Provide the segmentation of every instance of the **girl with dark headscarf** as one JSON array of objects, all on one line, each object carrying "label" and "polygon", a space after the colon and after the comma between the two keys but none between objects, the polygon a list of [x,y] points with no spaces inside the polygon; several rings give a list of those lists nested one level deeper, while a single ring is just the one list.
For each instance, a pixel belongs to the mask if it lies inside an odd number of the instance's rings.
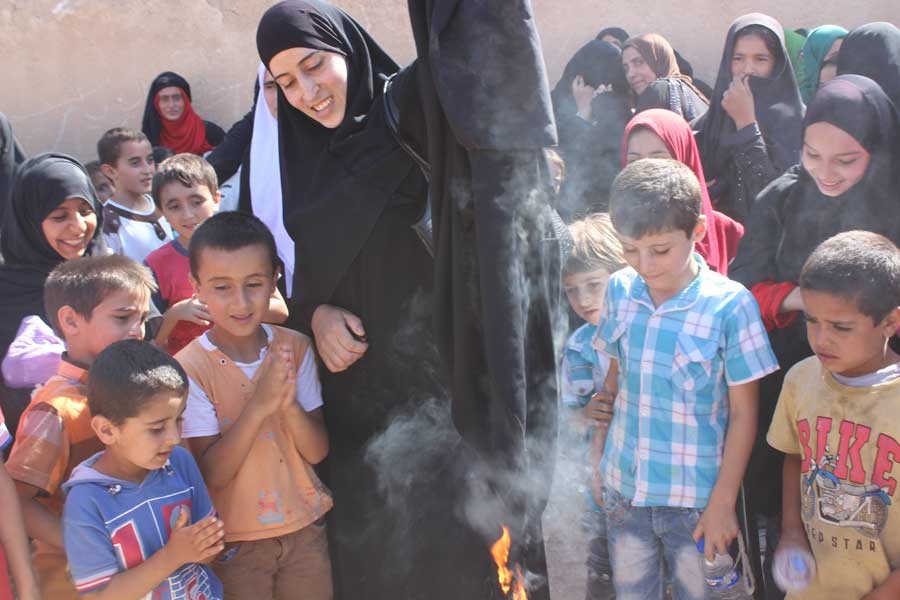
[{"label": "girl with dark headscarf", "polygon": [[201,155],[217,146],[224,137],[224,131],[217,124],[201,119],[193,110],[190,86],[184,78],[174,72],[164,72],[157,76],[151,84],[146,101],[142,124],[142,130],[149,139],[152,146],[163,146],[175,153],[187,152]]},{"label": "girl with dark headscarf", "polygon": [[811,355],[802,319],[798,319],[803,307],[797,284],[802,265],[818,244],[840,232],[865,229],[883,235],[900,244],[900,221],[896,217],[900,200],[900,119],[895,108],[878,85],[866,77],[847,75],[838,77],[823,86],[808,107],[804,124],[804,144],[801,162],[778,178],[762,192],[750,215],[745,236],[730,270],[730,276],[750,289],[756,297],[781,369],[763,380],[760,386],[760,424],[756,450],[747,475],[756,510],[773,516],[779,509],[780,485],[778,454],[766,446],[765,438],[785,373],[796,363]]},{"label": "girl with dark headscarf", "polygon": [[602,212],[608,204],[608,191],[618,170],[618,143],[628,118],[627,86],[621,67],[619,49],[610,43],[592,40],[578,51],[569,62],[551,95],[559,138],[559,151],[566,165],[566,174],[557,207],[564,219],[569,220],[582,216],[587,212]]},{"label": "girl with dark headscarf", "polygon": [[709,189],[715,208],[741,222],[747,219],[757,194],[770,182],[799,160],[802,122],[804,108],[785,47],[782,27],[776,20],[766,15],[755,13],[742,16],[732,23],[727,36],[714,92],[708,112],[694,123],[705,173],[709,180]]},{"label": "girl with dark headscarf", "polygon": [[[52,153],[37,156],[23,163],[16,173],[9,210],[0,229],[0,249],[4,263],[0,268],[0,357],[7,358],[8,350],[22,328],[44,339],[53,337],[43,312],[43,284],[50,271],[65,260],[87,255],[102,255],[107,253],[100,227],[101,207],[88,174],[79,162],[67,155]],[[55,374],[58,356],[49,356],[50,361],[33,358],[17,369],[4,361],[4,375],[14,377],[13,381],[2,381],[3,411],[9,422],[11,415],[16,420],[27,402],[28,394],[16,394],[10,387],[31,387],[46,380],[42,373]],[[50,343],[51,351],[58,352],[59,344]],[[14,405],[17,399],[22,406]]]},{"label": "girl with dark headscarf", "polygon": [[4,114],[0,112],[0,224],[5,220],[5,214],[8,204],[16,168],[25,160],[24,154],[18,144],[13,134],[11,125]]},{"label": "girl with dark headscarf", "polygon": [[710,268],[724,275],[728,274],[729,263],[734,256],[738,243],[744,232],[743,226],[725,215],[714,210],[709,198],[699,154],[690,125],[682,118],[671,111],[663,109],[650,109],[637,115],[628,123],[621,144],[621,166],[645,158],[672,158],[691,168],[700,183],[702,194],[702,209],[707,221],[707,234],[696,245],[696,250],[704,259]]},{"label": "girl with dark headscarf", "polygon": [[882,22],[874,22],[856,28],[847,35],[838,54],[837,63],[837,75],[852,74],[866,76],[879,84],[895,106],[900,107],[900,29],[892,23]]},{"label": "girl with dark headscarf", "polygon": [[823,25],[812,30],[807,37],[801,52],[804,68],[803,77],[799,79],[799,85],[803,102],[810,103],[820,85],[834,78],[838,51],[848,31],[842,27],[834,25]]},{"label": "girl with dark headscarf", "polygon": [[690,77],[682,73],[678,65],[674,50],[667,40],[660,35],[651,33],[630,38],[625,44],[622,51],[622,65],[633,95],[633,101],[636,112],[656,108],[668,109],[691,121],[706,113],[708,100],[694,85]]},{"label": "girl with dark headscarf", "polygon": [[[556,141],[540,47],[527,0],[487,3],[411,0],[410,9],[419,60],[402,71],[360,25],[339,9],[318,0],[286,0],[266,11],[256,37],[260,57],[278,83],[278,121],[285,223],[296,249],[292,319],[295,326],[313,334],[322,362],[324,408],[331,449],[322,473],[336,500],[328,520],[336,599],[479,599],[500,594],[488,549],[506,523],[513,541],[512,559],[534,572],[545,573],[539,518],[546,501],[555,428],[555,352],[551,334],[558,296],[558,249],[548,250],[546,221],[551,183],[542,148]],[[430,195],[434,227],[434,261],[414,229]],[[528,592],[536,600],[548,597],[545,582]]]}]

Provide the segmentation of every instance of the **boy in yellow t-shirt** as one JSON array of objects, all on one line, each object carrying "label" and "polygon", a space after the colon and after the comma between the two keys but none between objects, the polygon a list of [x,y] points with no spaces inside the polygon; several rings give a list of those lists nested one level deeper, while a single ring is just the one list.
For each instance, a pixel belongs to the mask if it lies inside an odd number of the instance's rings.
[{"label": "boy in yellow t-shirt", "polygon": [[790,600],[877,600],[900,597],[900,515],[892,514],[900,497],[893,463],[900,459],[900,358],[887,344],[900,322],[900,251],[892,242],[874,233],[853,231],[840,234],[822,243],[807,260],[799,279],[809,343],[815,355],[797,364],[787,375],[767,437],[770,445],[785,453],[782,534],[775,558],[791,549],[810,549],[817,563],[817,574],[805,590],[787,595]]}]

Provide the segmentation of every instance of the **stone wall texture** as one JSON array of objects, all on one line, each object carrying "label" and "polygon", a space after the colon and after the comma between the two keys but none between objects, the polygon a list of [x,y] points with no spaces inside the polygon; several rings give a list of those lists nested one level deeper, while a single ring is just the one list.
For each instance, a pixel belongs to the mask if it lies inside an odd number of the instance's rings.
[{"label": "stone wall texture", "polygon": [[[86,161],[95,158],[95,142],[106,129],[119,125],[139,127],[148,85],[158,72],[173,69],[191,82],[196,112],[226,129],[250,108],[256,63],[255,30],[259,17],[272,0],[0,0],[0,110],[8,116],[20,141],[28,154],[49,150],[67,151]],[[693,63],[696,73],[712,83],[728,24],[736,17],[750,11],[767,12],[789,27],[811,27],[825,23],[837,23],[849,28],[869,21],[884,20],[900,23],[900,0],[816,0],[538,0],[533,0],[552,84],[570,56],[604,26],[617,25],[633,34],[656,32],[664,35]],[[403,64],[414,56],[405,2],[401,0],[335,0],[355,17]]]}]

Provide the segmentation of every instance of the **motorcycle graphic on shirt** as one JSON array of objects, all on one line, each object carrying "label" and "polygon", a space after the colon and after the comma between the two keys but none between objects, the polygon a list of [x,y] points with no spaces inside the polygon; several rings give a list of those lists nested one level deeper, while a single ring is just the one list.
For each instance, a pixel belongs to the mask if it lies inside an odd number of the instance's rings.
[{"label": "motorcycle graphic on shirt", "polygon": [[835,475],[836,460],[827,447],[819,461],[811,461],[809,472],[802,476],[801,493],[801,509],[804,520],[810,521],[814,515],[824,522],[843,527],[851,528],[861,535],[872,538],[878,538],[887,521],[888,509],[892,502],[887,488],[872,484],[853,484],[842,480]]}]

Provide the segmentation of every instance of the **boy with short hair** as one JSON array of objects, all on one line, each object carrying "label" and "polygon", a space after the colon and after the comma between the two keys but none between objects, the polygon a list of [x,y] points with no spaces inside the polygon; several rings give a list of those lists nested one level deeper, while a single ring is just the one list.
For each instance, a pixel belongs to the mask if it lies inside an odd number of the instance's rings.
[{"label": "boy with short hair", "polygon": [[92,429],[106,448],[78,465],[64,486],[67,496],[63,517],[63,536],[71,572],[77,591],[97,600],[132,598],[222,600],[222,584],[206,564],[224,548],[222,522],[218,519],[197,466],[187,450],[179,446],[181,421],[188,392],[188,379],[178,362],[153,345],[136,340],[126,340],[114,343],[98,355],[89,372],[88,395]]},{"label": "boy with short hair", "polygon": [[331,572],[323,517],[332,505],[331,497],[310,467],[325,458],[329,444],[321,412],[321,393],[310,339],[300,333],[262,323],[278,277],[277,257],[273,235],[257,217],[226,211],[210,218],[194,232],[189,249],[192,280],[198,299],[205,303],[214,326],[177,354],[191,381],[183,433],[201,469],[225,524],[226,551],[213,565],[229,599],[289,600],[297,597],[300,589],[306,600],[330,600],[332,593]]},{"label": "boy with short hair", "polygon": [[76,591],[66,576],[66,559],[63,544],[60,518],[63,502],[60,487],[75,466],[103,448],[90,426],[91,419],[86,397],[87,370],[101,351],[113,342],[127,338],[141,339],[148,312],[150,296],[156,286],[148,269],[123,256],[113,255],[104,257],[87,257],[64,262],[50,273],[44,287],[45,312],[54,331],[65,340],[67,349],[63,356],[57,374],[36,391],[21,418],[15,442],[7,466],[16,485],[23,508],[26,530],[36,540],[33,561],[44,597],[56,599],[77,598]]},{"label": "boy with short hair", "polygon": [[668,159],[645,159],[628,165],[615,179],[611,193],[611,216],[629,266],[610,278],[595,346],[611,356],[618,371],[618,391],[599,469],[616,594],[619,599],[664,597],[663,564],[671,575],[675,600],[707,597],[701,557],[694,545],[704,537],[706,558],[727,553],[739,529],[734,507],[752,447],[757,423],[757,380],[778,368],[754,298],[744,287],[710,270],[693,247],[707,232],[702,212],[700,184],[687,166]]},{"label": "boy with short hair", "polygon": [[[565,346],[561,371],[561,400],[569,428],[561,432],[561,439],[570,442],[561,444],[561,452],[571,449],[575,454],[568,459],[585,469],[589,468],[588,454],[589,438],[593,435],[598,401],[593,396],[602,390],[610,364],[610,356],[597,352],[591,344],[596,334],[608,281],[611,275],[627,265],[608,213],[596,213],[573,223],[569,227],[573,242],[572,250],[563,267],[562,276],[564,288],[573,311],[585,322],[570,337]],[[604,514],[589,492],[587,510],[584,517],[589,539],[587,594],[587,600],[607,600],[613,592]]]},{"label": "boy with short hair", "polygon": [[105,132],[98,142],[97,149],[102,172],[113,183],[114,193],[105,203],[103,210],[103,230],[108,246],[116,253],[128,256],[141,263],[149,254],[172,239],[172,231],[168,223],[159,211],[149,194],[155,169],[152,146],[146,136],[142,132],[117,126]]},{"label": "boy with short hair", "polygon": [[900,598],[900,522],[892,512],[898,498],[896,474],[890,474],[900,456],[900,358],[887,343],[900,324],[900,251],[890,240],[871,232],[849,231],[826,240],[808,258],[799,277],[800,292],[805,308],[807,338],[815,355],[800,362],[787,373],[767,437],[768,444],[786,454],[783,469],[782,530],[776,557],[792,549],[811,550],[817,564],[816,576],[807,589],[787,596],[792,599],[839,600]]},{"label": "boy with short hair", "polygon": [[[190,279],[190,269],[187,250],[194,231],[207,219],[217,212],[220,199],[215,171],[205,159],[193,154],[181,153],[163,161],[153,178],[152,195],[155,203],[177,234],[177,238],[152,252],[146,259],[156,278],[159,288],[153,299],[156,308],[164,313],[154,341],[173,355],[210,327],[210,317],[204,304],[196,298]],[[276,289],[270,302],[270,308],[265,317],[266,322],[281,323],[287,318],[288,310],[280,294]]]},{"label": "boy with short hair", "polygon": [[113,196],[114,190],[112,182],[103,172],[99,161],[92,161],[85,164],[85,169],[90,177],[100,203],[104,204],[107,200]]}]

